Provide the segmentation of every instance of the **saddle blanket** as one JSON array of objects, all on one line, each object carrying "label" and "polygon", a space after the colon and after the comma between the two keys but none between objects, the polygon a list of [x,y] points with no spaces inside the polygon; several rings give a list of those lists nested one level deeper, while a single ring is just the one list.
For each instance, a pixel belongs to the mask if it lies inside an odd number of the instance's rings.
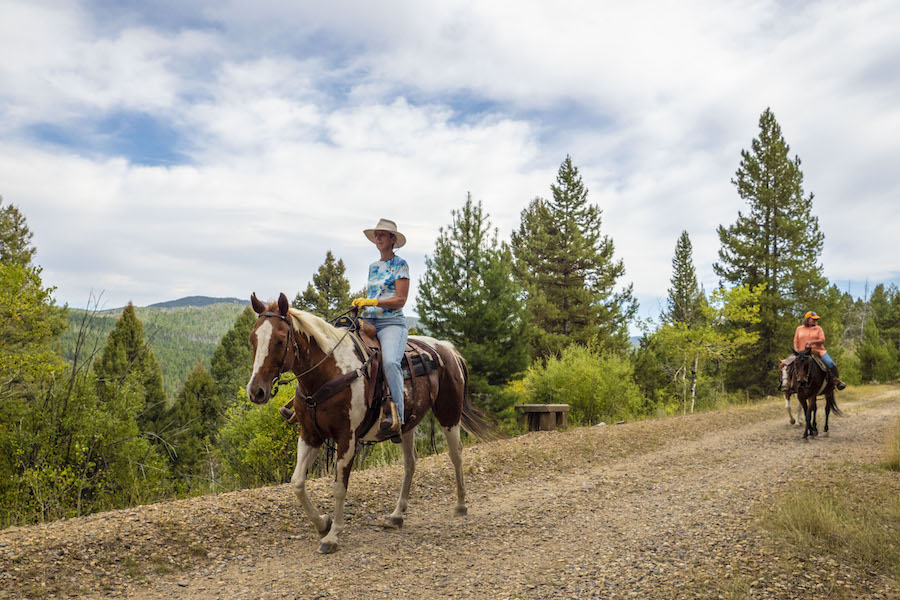
[{"label": "saddle blanket", "polygon": [[[401,368],[404,380],[412,379],[412,376],[419,377],[427,374],[437,369],[441,365],[434,358],[428,350],[424,350],[422,355],[419,355],[408,343],[404,358],[401,362]],[[410,371],[410,361],[412,365],[412,374]]]}]

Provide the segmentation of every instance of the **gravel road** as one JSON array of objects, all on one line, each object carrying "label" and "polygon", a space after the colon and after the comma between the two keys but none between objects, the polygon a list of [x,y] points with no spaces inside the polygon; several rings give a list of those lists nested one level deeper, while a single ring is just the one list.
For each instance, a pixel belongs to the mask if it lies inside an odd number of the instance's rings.
[{"label": "gravel road", "polygon": [[[0,532],[0,598],[46,597],[251,599],[256,598],[368,599],[391,598],[900,598],[897,581],[859,567],[783,547],[758,523],[766,508],[802,480],[840,475],[842,470],[879,461],[885,429],[900,417],[900,387],[861,388],[852,396],[837,397],[847,417],[832,419],[832,434],[804,443],[800,427],[788,425],[782,400],[694,415],[523,436],[465,448],[464,455],[469,501],[469,516],[455,518],[453,472],[446,454],[419,461],[406,522],[401,530],[384,527],[399,487],[402,467],[392,466],[353,474],[348,495],[348,522],[336,554],[317,555],[317,538],[286,485],[157,504]],[[309,486],[312,499],[330,511],[330,482],[314,479]]]}]

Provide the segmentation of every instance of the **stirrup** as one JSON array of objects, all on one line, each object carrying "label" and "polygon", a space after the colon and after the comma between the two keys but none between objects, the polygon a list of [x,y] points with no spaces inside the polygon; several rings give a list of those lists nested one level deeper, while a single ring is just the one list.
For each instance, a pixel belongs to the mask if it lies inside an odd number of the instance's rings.
[{"label": "stirrup", "polygon": [[279,413],[285,420],[289,424],[295,424],[299,422],[299,418],[294,409],[293,411],[293,399],[287,403],[279,408]]},{"label": "stirrup", "polygon": [[391,415],[385,418],[381,421],[380,428],[385,434],[390,433],[397,437],[401,432],[401,426],[397,406],[392,400],[390,403]]},{"label": "stirrup", "polygon": [[840,390],[844,390],[846,388],[846,384],[840,379],[838,377],[834,377],[834,381],[836,389]]}]

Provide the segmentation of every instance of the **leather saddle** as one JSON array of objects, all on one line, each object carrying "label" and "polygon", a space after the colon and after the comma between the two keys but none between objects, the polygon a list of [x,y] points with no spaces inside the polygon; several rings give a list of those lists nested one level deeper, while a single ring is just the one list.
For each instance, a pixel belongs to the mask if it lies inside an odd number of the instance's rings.
[{"label": "leather saddle", "polygon": [[819,367],[824,373],[828,374],[829,370],[819,356],[813,353],[806,354],[805,352],[795,352],[782,361],[784,372],[782,379],[782,390],[796,393],[800,387],[805,387],[808,383],[810,374],[811,364],[805,369],[801,369],[801,365],[798,364],[797,358],[804,354],[811,358],[813,363]]},{"label": "leather saddle", "polygon": [[[375,327],[366,321],[342,317],[335,322],[335,326],[341,328],[349,328],[348,336],[354,344],[357,352],[366,367],[360,374],[368,380],[368,392],[366,396],[366,414],[357,433],[360,437],[367,433],[384,412],[385,417],[391,414],[390,407],[391,395],[384,376],[381,357],[381,345],[377,338]],[[429,374],[443,366],[443,360],[435,348],[419,339],[408,339],[401,365],[404,380],[411,380],[412,394],[416,396],[417,378],[425,377],[431,396],[434,392]],[[345,388],[352,382],[352,378],[346,376],[346,381],[335,381],[325,384],[320,402],[326,400],[325,395],[330,397]],[[290,423],[298,423],[297,412],[298,404],[295,400],[293,410],[287,405],[281,409],[282,416]],[[399,437],[389,439],[399,442]]]}]

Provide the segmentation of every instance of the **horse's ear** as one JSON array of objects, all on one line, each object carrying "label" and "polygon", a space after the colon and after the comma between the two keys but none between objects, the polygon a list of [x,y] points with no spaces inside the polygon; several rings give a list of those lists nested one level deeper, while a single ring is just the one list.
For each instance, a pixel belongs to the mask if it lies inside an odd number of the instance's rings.
[{"label": "horse's ear", "polygon": [[251,306],[258,315],[266,311],[266,306],[256,297],[255,292],[251,296]]},{"label": "horse's ear", "polygon": [[289,307],[289,303],[287,298],[284,293],[281,293],[278,299],[278,305],[281,316],[287,316]]}]

